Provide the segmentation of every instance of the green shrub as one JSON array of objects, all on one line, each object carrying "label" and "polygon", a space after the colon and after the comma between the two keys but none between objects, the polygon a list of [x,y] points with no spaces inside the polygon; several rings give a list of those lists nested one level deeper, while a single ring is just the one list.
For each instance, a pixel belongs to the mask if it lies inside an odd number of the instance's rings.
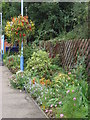
[{"label": "green shrub", "polygon": [[24,48],[23,57],[24,55],[24,66],[25,68],[27,64],[25,63],[27,62],[30,57],[31,59],[31,57],[34,51],[35,53],[38,49],[38,47],[34,44],[28,44],[30,45],[25,45]]},{"label": "green shrub", "polygon": [[52,59],[52,64],[59,65],[57,66],[61,66],[61,64],[59,54],[58,54],[53,58]]},{"label": "green shrub", "polygon": [[44,51],[40,50],[38,51],[33,53],[31,58],[28,59],[27,64],[26,70],[30,72],[32,74],[30,75],[39,76],[40,78],[48,74],[49,68],[51,64],[50,58],[48,57],[48,53]]},{"label": "green shrub", "polygon": [[16,73],[20,68],[20,56],[18,55],[12,55],[8,57],[6,57],[6,59],[4,61],[6,65],[11,71],[12,73]]},{"label": "green shrub", "polygon": [[24,90],[24,87],[28,82],[29,81],[28,78],[24,73],[25,72],[18,72],[10,78],[10,82],[13,87],[16,88],[23,90]]},{"label": "green shrub", "polygon": [[61,88],[59,89],[66,89],[68,86],[73,85],[73,81],[71,77],[69,77],[69,75],[63,73],[59,73],[53,78],[52,83],[54,86],[54,87],[58,87],[57,86]]}]

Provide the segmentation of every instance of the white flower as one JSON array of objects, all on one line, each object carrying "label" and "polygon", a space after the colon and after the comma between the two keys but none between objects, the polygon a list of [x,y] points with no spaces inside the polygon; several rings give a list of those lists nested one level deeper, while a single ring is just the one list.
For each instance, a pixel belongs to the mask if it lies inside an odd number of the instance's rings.
[{"label": "white flower", "polygon": [[20,55],[17,56],[20,57]]},{"label": "white flower", "polygon": [[34,67],[31,68],[34,70]]},{"label": "white flower", "polygon": [[19,91],[22,92],[22,90]]}]

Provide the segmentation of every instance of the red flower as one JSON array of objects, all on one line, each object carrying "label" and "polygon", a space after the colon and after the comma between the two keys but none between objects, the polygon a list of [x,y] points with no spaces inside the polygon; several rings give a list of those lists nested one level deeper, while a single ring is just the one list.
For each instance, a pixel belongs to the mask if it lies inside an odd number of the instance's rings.
[{"label": "red flower", "polygon": [[31,31],[31,27],[30,25],[30,29]]},{"label": "red flower", "polygon": [[53,55],[52,58],[55,58],[55,55]]},{"label": "red flower", "polygon": [[51,58],[51,53],[49,53],[49,58]]},{"label": "red flower", "polygon": [[26,24],[29,24],[29,22],[26,22]]},{"label": "red flower", "polygon": [[9,64],[11,62],[9,58]]},{"label": "red flower", "polygon": [[17,32],[19,29],[20,28],[17,28]]},{"label": "red flower", "polygon": [[35,84],[35,77],[33,80],[33,84]]},{"label": "red flower", "polygon": [[21,33],[19,35],[21,38]]},{"label": "red flower", "polygon": [[11,30],[13,31],[13,27]]},{"label": "red flower", "polygon": [[12,19],[13,23],[15,20],[13,17]]},{"label": "red flower", "polygon": [[23,36],[26,36],[24,33]]},{"label": "red flower", "polygon": [[16,36],[18,33],[19,32],[16,32]]},{"label": "red flower", "polygon": [[10,59],[13,61],[13,58]]}]

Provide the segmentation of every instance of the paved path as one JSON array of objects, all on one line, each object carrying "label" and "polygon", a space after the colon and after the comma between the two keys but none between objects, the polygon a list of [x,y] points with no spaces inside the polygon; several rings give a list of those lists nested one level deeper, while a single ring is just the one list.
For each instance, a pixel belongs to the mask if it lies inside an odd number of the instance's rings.
[{"label": "paved path", "polygon": [[1,120],[2,116],[2,67],[1,64],[2,66],[1,57],[1,53],[0,56],[0,120]]},{"label": "paved path", "polygon": [[[27,94],[26,94],[23,92],[19,93],[21,92],[18,90],[16,90],[12,88],[9,85],[8,87],[9,83],[9,79],[7,78],[9,78],[11,74],[8,69],[4,66],[1,67],[0,65],[0,76],[2,75],[2,117],[5,118],[46,118],[42,111],[41,111],[33,101],[33,100],[28,98]],[[0,85],[1,83],[1,78],[0,80]],[[1,73],[2,70],[2,74]]]}]

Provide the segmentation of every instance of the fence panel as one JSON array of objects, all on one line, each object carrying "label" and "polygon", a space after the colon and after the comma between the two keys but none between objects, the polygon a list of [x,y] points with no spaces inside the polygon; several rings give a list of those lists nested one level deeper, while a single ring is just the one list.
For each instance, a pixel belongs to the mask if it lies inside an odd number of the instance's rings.
[{"label": "fence panel", "polygon": [[86,60],[85,58],[86,62],[86,69],[88,73],[88,74],[90,78],[90,70],[89,72],[90,66],[90,39],[85,39],[87,40],[82,39],[82,41],[80,38],[79,40],[75,40],[63,41],[57,41],[56,44],[53,44],[53,43],[49,41],[50,42],[46,41],[48,42],[42,41],[44,42],[40,43],[40,48],[45,48],[47,52],[48,51],[51,55],[52,58],[53,54],[55,57],[58,53],[60,57],[60,62],[62,63],[60,63],[63,68],[68,70],[74,66],[75,63],[76,65],[77,59],[77,55],[79,54],[81,56],[85,56]]}]

